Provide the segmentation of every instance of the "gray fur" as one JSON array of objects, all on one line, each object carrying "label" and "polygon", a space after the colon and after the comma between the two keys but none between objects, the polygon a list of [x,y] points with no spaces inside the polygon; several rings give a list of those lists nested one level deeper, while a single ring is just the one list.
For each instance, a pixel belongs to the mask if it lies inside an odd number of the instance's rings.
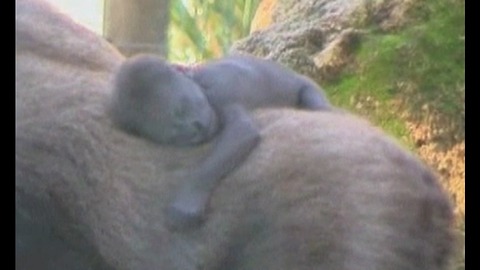
[{"label": "gray fur", "polygon": [[137,139],[114,127],[104,107],[111,96],[110,75],[124,59],[102,39],[54,11],[46,4],[37,0],[16,0],[16,55],[15,210],[16,270],[92,269],[141,270],[163,269],[168,270],[228,269],[257,270],[318,269],[355,270],[446,270],[452,253],[453,243],[451,228],[452,209],[434,174],[421,162],[367,122],[351,115],[286,109],[257,111],[251,114],[262,137],[262,142],[241,167],[226,177],[211,198],[212,211],[205,223],[197,230],[180,233],[168,231],[163,213],[173,198],[179,177],[186,169],[202,160],[208,150],[203,147],[177,148]]}]

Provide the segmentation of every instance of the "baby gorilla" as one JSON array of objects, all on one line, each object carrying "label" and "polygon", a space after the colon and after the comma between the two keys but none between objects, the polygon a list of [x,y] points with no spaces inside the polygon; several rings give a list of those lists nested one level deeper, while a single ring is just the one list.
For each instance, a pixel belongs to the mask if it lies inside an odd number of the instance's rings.
[{"label": "baby gorilla", "polygon": [[130,58],[123,63],[115,77],[113,97],[110,108],[111,116],[115,124],[126,131],[159,143],[182,146],[199,144],[214,139],[213,148],[203,162],[192,171],[168,208],[167,213],[169,225],[175,229],[184,229],[198,224],[203,220],[210,196],[221,179],[231,172],[243,162],[260,140],[259,132],[248,112],[259,107],[295,107],[313,110],[330,110],[330,105],[320,88],[311,80],[271,61],[263,60],[249,56],[231,56],[209,62],[193,68],[175,66],[155,56],[143,55]]}]

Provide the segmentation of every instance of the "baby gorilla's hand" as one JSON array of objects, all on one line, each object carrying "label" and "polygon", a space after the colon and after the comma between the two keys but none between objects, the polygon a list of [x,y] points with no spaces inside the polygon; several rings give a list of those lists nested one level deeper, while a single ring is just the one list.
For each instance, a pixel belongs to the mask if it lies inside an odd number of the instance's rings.
[{"label": "baby gorilla's hand", "polygon": [[208,196],[206,196],[200,192],[193,191],[188,188],[185,188],[176,195],[175,199],[168,207],[166,211],[167,221],[167,226],[172,230],[186,230],[191,229],[197,227],[203,223],[205,219]]}]

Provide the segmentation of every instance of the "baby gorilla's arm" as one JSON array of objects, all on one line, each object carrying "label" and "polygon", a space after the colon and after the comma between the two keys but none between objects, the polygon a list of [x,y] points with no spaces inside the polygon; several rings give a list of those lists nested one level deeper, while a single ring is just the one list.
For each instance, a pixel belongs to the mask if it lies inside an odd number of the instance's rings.
[{"label": "baby gorilla's arm", "polygon": [[243,162],[260,140],[259,132],[255,126],[253,121],[244,107],[238,104],[235,104],[224,107],[219,113],[223,121],[223,128],[221,132],[217,137],[213,148],[203,163],[193,171],[187,180],[176,195],[172,203],[167,211],[168,221],[171,228],[178,229],[183,229],[197,225],[203,220],[210,197],[221,179],[234,170],[237,166]]}]

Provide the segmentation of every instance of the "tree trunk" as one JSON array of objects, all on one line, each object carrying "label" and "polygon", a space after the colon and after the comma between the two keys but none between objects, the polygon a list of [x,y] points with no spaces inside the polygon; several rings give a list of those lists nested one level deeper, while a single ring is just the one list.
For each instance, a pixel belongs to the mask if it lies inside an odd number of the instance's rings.
[{"label": "tree trunk", "polygon": [[167,44],[166,36],[169,19],[169,0],[105,0],[104,29],[105,38],[114,44],[124,55],[129,56],[140,53],[150,53],[165,56],[167,52]]}]

